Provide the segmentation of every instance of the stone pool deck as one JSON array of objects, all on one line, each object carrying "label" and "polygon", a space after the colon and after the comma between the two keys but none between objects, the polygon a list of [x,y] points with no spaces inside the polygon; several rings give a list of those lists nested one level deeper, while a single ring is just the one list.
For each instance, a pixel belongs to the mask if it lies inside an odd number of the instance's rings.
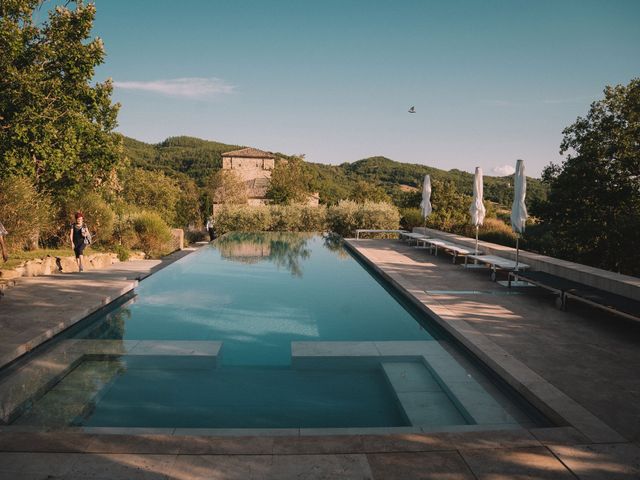
[{"label": "stone pool deck", "polygon": [[[112,479],[356,479],[635,479],[640,478],[640,352],[640,327],[583,307],[566,312],[557,311],[548,295],[529,290],[507,294],[507,289],[490,281],[487,272],[466,270],[451,263],[449,256],[435,256],[393,240],[350,240],[351,246],[395,285],[409,293],[415,302],[438,317],[438,321],[482,360],[488,363],[526,396],[534,395],[537,407],[557,412],[554,417],[566,424],[558,427],[471,432],[407,433],[386,434],[373,430],[367,434],[336,435],[335,431],[290,430],[254,432],[252,436],[241,436],[239,431],[210,431],[123,429],[102,430],[22,431],[0,425],[0,479],[81,478]],[[135,272],[94,273],[89,286],[80,282],[49,285],[46,300],[38,301],[46,287],[33,285],[30,295],[23,291],[22,302],[0,303],[0,320],[8,321],[4,306],[13,305],[11,317],[20,319],[16,326],[40,334],[77,314],[74,298],[106,298],[117,293],[116,281],[132,282],[146,270]],[[61,315],[47,325],[41,318],[57,304]],[[0,348],[16,349],[3,334]],[[20,284],[10,291],[19,293]]]}]

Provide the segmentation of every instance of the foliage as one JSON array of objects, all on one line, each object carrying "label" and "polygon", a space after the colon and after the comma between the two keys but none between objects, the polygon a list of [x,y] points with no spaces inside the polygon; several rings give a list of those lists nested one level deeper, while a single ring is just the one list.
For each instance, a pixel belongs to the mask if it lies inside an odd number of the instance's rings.
[{"label": "foliage", "polygon": [[179,227],[187,227],[191,225],[198,227],[202,227],[202,213],[200,203],[200,192],[194,181],[185,175],[181,175],[176,178],[176,182],[179,190],[178,199],[175,206],[176,216],[176,220],[173,224]]},{"label": "foliage", "polygon": [[123,262],[129,260],[131,254],[130,250],[125,247],[121,245],[115,245],[114,248],[114,253],[116,253],[119,260],[119,261]]},{"label": "foliage", "polygon": [[207,190],[214,204],[221,204],[225,205],[234,204],[244,204],[247,202],[248,194],[245,182],[232,170],[219,170],[210,177],[207,183]]},{"label": "foliage", "polygon": [[425,226],[425,221],[422,216],[421,208],[401,208],[400,211],[401,218],[400,221],[400,227],[405,230],[412,231],[416,227],[421,227]]},{"label": "foliage", "polygon": [[274,204],[283,204],[300,203],[305,202],[311,192],[310,184],[311,179],[303,165],[302,158],[293,157],[286,161],[278,161],[273,171],[266,195]]},{"label": "foliage", "polygon": [[470,221],[468,211],[471,202],[471,198],[458,192],[453,182],[449,181],[432,180],[432,194],[431,201],[433,210],[427,219],[427,227],[440,230],[459,233]]},{"label": "foliage", "polygon": [[138,168],[133,168],[125,171],[123,175],[122,182],[123,189],[121,193],[122,199],[126,202],[144,209],[157,211],[166,223],[172,225],[176,223],[176,206],[180,198],[181,191],[175,180],[168,177],[163,172],[146,170]]},{"label": "foliage", "polygon": [[46,195],[38,192],[34,185],[29,179],[22,177],[15,177],[7,179],[0,179],[0,218],[8,233],[5,238],[9,250],[14,252],[21,249],[32,246],[34,238],[38,238],[39,234],[51,232],[53,228],[53,220],[51,199]]},{"label": "foliage", "polygon": [[158,213],[149,211],[140,213],[132,219],[132,224],[137,238],[135,246],[141,249],[149,256],[157,256],[168,252],[168,243],[171,239],[171,235],[169,227]]},{"label": "foliage", "polygon": [[373,184],[362,180],[358,180],[353,187],[348,199],[360,203],[364,203],[365,201],[378,202],[385,202],[390,203],[391,199],[382,187]]},{"label": "foliage", "polygon": [[0,156],[3,160],[0,177],[25,176],[31,178],[40,192],[46,189],[57,196],[76,191],[89,180],[96,187],[109,180],[114,169],[122,159],[122,138],[114,132],[119,105],[111,105],[112,84],[110,80],[93,84],[94,68],[104,62],[105,52],[100,38],[89,39],[95,15],[95,5],[75,2],[75,10],[60,5],[50,12],[48,20],[40,24],[35,24],[36,9],[40,8],[40,0],[16,0],[0,2]]},{"label": "foliage", "polygon": [[349,200],[346,200],[327,208],[327,220],[328,228],[333,232],[345,237],[354,237],[356,229],[399,229],[400,214],[397,208],[390,204],[382,202],[378,203],[372,202],[357,203]]},{"label": "foliage", "polygon": [[539,215],[544,225],[547,253],[567,259],[598,267],[636,275],[640,273],[640,160],[640,77],[623,86],[607,87],[604,91],[604,98],[592,104],[585,118],[579,116],[575,123],[563,131],[564,136],[561,146],[561,153],[566,154],[566,160],[560,165],[551,164],[544,170],[543,179],[550,186],[548,199]]},{"label": "foliage", "polygon": [[[499,219],[495,218],[485,218],[483,225],[479,227],[479,232],[478,236],[481,240],[506,246],[515,247],[516,241],[516,235],[513,231],[510,225]],[[467,236],[471,237],[475,236],[475,227],[469,225],[466,232]]]},{"label": "foliage", "polygon": [[161,169],[167,176],[172,176],[177,173],[182,173],[193,179],[199,187],[204,187],[211,175],[222,168],[222,154],[226,152],[239,149],[244,147],[182,136],[180,137],[171,137],[156,145],[152,145],[129,138],[123,139],[128,158],[133,166],[146,169]]},{"label": "foliage", "polygon": [[81,211],[84,216],[84,220],[91,233],[93,242],[104,244],[111,243],[114,230],[115,220],[115,214],[113,210],[101,196],[96,193],[90,192],[86,192],[75,196],[65,201],[61,209],[59,219],[59,225],[61,229],[59,236],[63,242],[67,242],[70,226],[74,221],[74,212]]},{"label": "foliage", "polygon": [[214,218],[214,229],[217,235],[222,235],[230,231],[251,232],[268,231],[271,225],[271,217],[270,208],[266,206],[232,205],[225,205],[218,209]]}]

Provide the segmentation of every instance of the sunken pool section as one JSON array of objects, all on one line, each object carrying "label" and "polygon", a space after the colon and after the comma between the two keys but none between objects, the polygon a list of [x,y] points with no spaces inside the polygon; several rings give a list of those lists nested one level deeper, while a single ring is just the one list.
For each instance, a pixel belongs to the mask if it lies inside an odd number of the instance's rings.
[{"label": "sunken pool section", "polygon": [[2,421],[6,424],[49,428],[80,427],[222,428],[229,429],[412,427],[419,430],[532,427],[544,423],[540,416],[506,393],[473,364],[419,312],[412,310],[350,255],[339,241],[316,234],[229,234],[142,281],[135,294],[110,311],[91,318],[2,372],[0,391]]}]

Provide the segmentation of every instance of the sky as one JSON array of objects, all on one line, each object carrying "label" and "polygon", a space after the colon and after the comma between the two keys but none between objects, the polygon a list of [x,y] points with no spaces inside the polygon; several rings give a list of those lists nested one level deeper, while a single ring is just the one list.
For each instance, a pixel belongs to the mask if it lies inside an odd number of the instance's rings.
[{"label": "sky", "polygon": [[[93,34],[104,39],[107,61],[96,69],[96,81],[111,77],[115,81],[114,100],[121,103],[118,132],[153,144],[170,136],[185,135],[291,154],[305,154],[308,161],[337,164],[380,154],[398,161],[469,171],[480,165],[486,174],[511,174],[517,158],[524,159],[528,176],[538,176],[549,162],[558,162],[562,130],[588,111],[591,102],[601,98],[605,85],[625,84],[640,73],[640,0],[479,0],[475,1],[379,0],[153,0],[96,0],[97,14]],[[416,114],[407,113],[415,105]]]}]

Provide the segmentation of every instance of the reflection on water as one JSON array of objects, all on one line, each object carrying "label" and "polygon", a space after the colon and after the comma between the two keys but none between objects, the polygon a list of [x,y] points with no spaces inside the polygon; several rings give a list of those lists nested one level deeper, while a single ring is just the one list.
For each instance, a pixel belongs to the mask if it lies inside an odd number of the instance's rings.
[{"label": "reflection on water", "polygon": [[330,251],[335,253],[338,257],[342,259],[346,259],[351,258],[348,252],[344,247],[344,242],[342,237],[336,234],[330,233],[323,236],[323,242],[325,247]]},{"label": "reflection on water", "polygon": [[266,261],[272,262],[278,267],[286,268],[293,276],[303,277],[302,261],[309,259],[311,252],[307,246],[308,240],[315,234],[309,233],[275,232],[256,233],[234,232],[217,239],[213,246],[218,249],[223,259],[251,264]]}]

